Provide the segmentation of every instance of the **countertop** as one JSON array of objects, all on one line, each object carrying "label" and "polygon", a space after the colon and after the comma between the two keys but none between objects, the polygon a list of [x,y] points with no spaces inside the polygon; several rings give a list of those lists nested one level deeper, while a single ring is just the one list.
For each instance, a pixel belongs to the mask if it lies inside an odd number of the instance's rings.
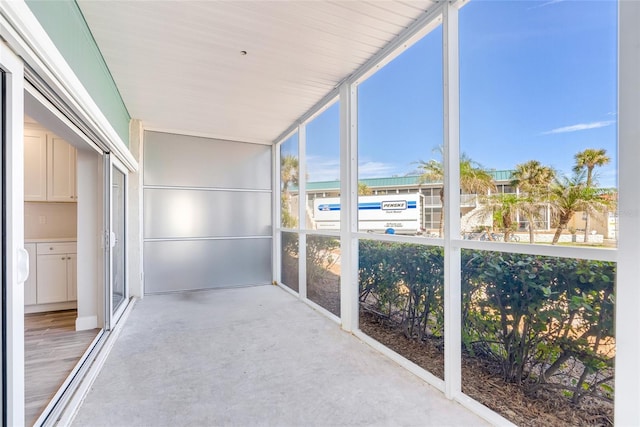
[{"label": "countertop", "polygon": [[69,237],[67,238],[47,238],[29,239],[25,239],[24,242],[27,243],[44,243],[46,242],[51,243],[72,242],[76,242],[78,238],[74,237]]}]

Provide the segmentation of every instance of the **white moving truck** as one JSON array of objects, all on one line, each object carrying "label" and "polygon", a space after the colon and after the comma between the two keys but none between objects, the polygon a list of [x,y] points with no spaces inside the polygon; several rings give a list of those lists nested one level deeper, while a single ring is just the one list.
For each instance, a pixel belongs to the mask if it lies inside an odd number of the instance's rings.
[{"label": "white moving truck", "polygon": [[[417,193],[412,194],[398,194],[359,196],[358,205],[358,221],[359,231],[366,232],[408,234],[413,235],[423,233],[425,224],[423,212],[424,196]],[[313,204],[313,221],[317,230],[340,230],[340,198],[316,198]]]}]

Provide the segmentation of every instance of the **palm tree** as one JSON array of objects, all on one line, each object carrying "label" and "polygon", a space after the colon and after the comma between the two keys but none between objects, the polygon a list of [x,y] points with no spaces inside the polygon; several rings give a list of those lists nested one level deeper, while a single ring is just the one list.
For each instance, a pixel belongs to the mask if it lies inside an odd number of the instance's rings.
[{"label": "palm tree", "polygon": [[587,187],[583,171],[570,178],[564,177],[561,179],[556,179],[550,188],[550,200],[555,213],[558,218],[558,225],[551,244],[556,244],[563,230],[576,212],[588,210],[595,211],[602,211],[606,210],[610,203],[603,192],[588,186]]},{"label": "palm tree", "polygon": [[[611,160],[606,154],[606,149],[590,149],[590,148],[575,154],[575,164],[573,171],[577,173],[586,169],[587,173],[586,182],[587,187],[591,188],[593,184],[593,171],[596,166],[600,167],[608,164]],[[589,238],[590,218],[590,211],[585,211],[585,219],[584,242],[587,243]]]},{"label": "palm tree", "polygon": [[[492,176],[477,163],[463,153],[460,158],[460,186],[463,192],[475,194],[483,194],[495,188]],[[443,236],[445,202],[444,173],[444,167],[442,162],[432,159],[430,161],[418,161],[418,168],[421,172],[419,183],[435,182],[442,183],[439,193],[442,210],[439,225],[439,237]],[[438,150],[442,153],[442,147]]]},{"label": "palm tree", "polygon": [[298,185],[299,179],[299,162],[297,156],[290,154],[288,154],[281,158],[281,175],[282,193],[288,193],[289,185]]},{"label": "palm tree", "polygon": [[289,186],[293,185],[297,186],[299,182],[299,162],[297,156],[290,154],[281,157],[281,185],[282,189],[281,194],[282,218],[282,226],[287,227],[293,227],[297,226],[297,222],[295,218],[291,213]]},{"label": "palm tree", "polygon": [[[516,215],[521,204],[521,200],[516,193],[495,193],[482,198],[482,202],[478,208],[473,211],[473,217],[480,219],[483,223],[488,219],[492,219],[493,228],[503,233],[503,239],[506,243],[511,241],[511,236],[515,228],[515,221]],[[489,240],[493,240],[490,236]]]},{"label": "palm tree", "polygon": [[534,236],[535,220],[540,216],[540,212],[546,205],[545,199],[548,193],[548,189],[555,177],[555,171],[550,167],[542,165],[538,160],[532,160],[517,165],[511,177],[511,186],[519,188],[520,192],[518,199],[518,209],[523,212],[528,221],[530,243],[534,243]]},{"label": "palm tree", "polygon": [[494,224],[498,223],[502,232],[504,233],[504,241],[509,243],[512,231],[514,230],[514,219],[518,206],[518,198],[516,194],[510,193],[502,193],[491,196],[488,204],[492,209],[494,216]]}]

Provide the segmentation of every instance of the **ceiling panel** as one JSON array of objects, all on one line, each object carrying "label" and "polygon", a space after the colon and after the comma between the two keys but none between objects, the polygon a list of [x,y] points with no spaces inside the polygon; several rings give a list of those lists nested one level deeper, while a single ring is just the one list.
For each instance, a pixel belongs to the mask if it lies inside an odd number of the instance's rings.
[{"label": "ceiling panel", "polygon": [[434,5],[432,0],[400,1],[122,1],[116,2],[79,0],[79,4],[132,117],[143,121],[145,127],[243,141],[270,143],[297,119]]}]

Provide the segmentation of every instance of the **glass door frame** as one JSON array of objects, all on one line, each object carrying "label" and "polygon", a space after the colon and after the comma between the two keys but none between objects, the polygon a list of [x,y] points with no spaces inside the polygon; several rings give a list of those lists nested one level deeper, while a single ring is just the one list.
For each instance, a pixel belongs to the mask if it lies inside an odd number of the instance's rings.
[{"label": "glass door frame", "polygon": [[[105,246],[105,330],[112,330],[124,312],[129,300],[129,287],[127,281],[127,253],[126,236],[127,222],[126,217],[127,211],[128,189],[127,191],[128,170],[112,153],[105,153],[104,158],[104,175],[105,179],[104,194],[105,218],[105,237],[104,235]],[[114,281],[114,249],[117,242],[117,238],[114,233],[114,219],[117,215],[114,211],[113,178],[113,171],[115,169],[124,175],[123,196],[124,203],[122,214],[124,218],[124,228],[121,239],[124,260],[121,273],[122,277],[124,292],[124,300],[115,308],[113,303]]]},{"label": "glass door frame", "polygon": [[6,282],[7,284],[6,265],[6,258],[4,255],[6,252],[6,218],[5,197],[6,193],[5,184],[6,180],[5,173],[6,127],[6,78],[4,70],[0,66],[0,196],[2,237],[0,243],[0,257],[1,261],[0,280],[1,297],[0,320],[0,325],[1,337],[0,348],[2,357],[0,371],[0,399],[2,407],[2,425],[7,425],[7,401],[5,397],[7,394],[6,367],[7,369],[6,356],[6,337],[7,333],[6,329],[7,295]]},{"label": "glass door frame", "polygon": [[22,60],[0,40],[0,68],[3,72],[4,85],[1,96],[2,108],[2,179],[2,328],[2,391],[1,395],[3,411],[2,420],[3,425],[24,425],[24,282],[28,275],[28,255],[24,247],[23,189],[24,181],[23,147],[24,93],[24,66]]}]

